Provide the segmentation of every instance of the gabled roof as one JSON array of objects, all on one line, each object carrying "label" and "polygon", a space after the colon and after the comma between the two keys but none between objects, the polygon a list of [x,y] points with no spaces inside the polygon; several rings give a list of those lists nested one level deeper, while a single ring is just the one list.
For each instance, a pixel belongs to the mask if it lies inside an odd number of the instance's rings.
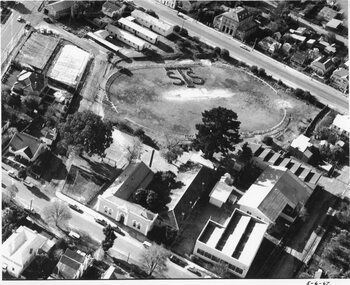
[{"label": "gabled roof", "polygon": [[40,140],[25,133],[19,133],[17,132],[13,137],[10,142],[9,145],[14,152],[18,151],[22,151],[23,152],[27,155],[29,159],[33,158],[38,150],[42,143]]},{"label": "gabled roof", "polygon": [[49,7],[55,10],[56,11],[60,11],[68,9],[72,7],[74,3],[74,1],[60,0],[62,1],[59,1],[46,5],[46,7]]},{"label": "gabled roof", "polygon": [[326,57],[319,56],[321,57],[318,58],[314,61],[312,63],[313,66],[316,66],[325,70],[329,69],[329,68],[334,65],[333,64],[332,60]]},{"label": "gabled roof", "polygon": [[291,60],[297,63],[302,64],[306,61],[307,57],[307,54],[304,52],[296,51],[298,52],[295,52],[293,56],[292,55]]},{"label": "gabled roof", "polygon": [[58,270],[58,274],[64,278],[65,279],[73,279],[81,266],[83,263],[85,259],[85,257],[67,248],[65,252],[61,257],[58,264],[57,265]]},{"label": "gabled roof", "polygon": [[237,22],[240,22],[250,16],[250,14],[248,10],[242,7],[236,7],[238,8],[233,8],[229,10],[229,11],[222,14],[221,15],[232,19]]},{"label": "gabled roof", "polygon": [[291,203],[295,206],[299,204],[304,205],[312,193],[312,189],[298,179],[297,177],[284,167],[270,166],[265,169],[265,170],[254,183],[246,192],[238,202],[238,204],[258,209],[273,222],[276,220],[287,204]]},{"label": "gabled roof", "polygon": [[115,1],[116,2],[114,2],[107,1],[103,4],[102,9],[107,10],[107,12],[111,13],[112,12],[117,11],[121,8],[123,4],[119,3]]},{"label": "gabled roof", "polygon": [[341,78],[349,78],[349,71],[347,69],[343,68],[339,68],[335,70],[332,75],[333,76]]}]

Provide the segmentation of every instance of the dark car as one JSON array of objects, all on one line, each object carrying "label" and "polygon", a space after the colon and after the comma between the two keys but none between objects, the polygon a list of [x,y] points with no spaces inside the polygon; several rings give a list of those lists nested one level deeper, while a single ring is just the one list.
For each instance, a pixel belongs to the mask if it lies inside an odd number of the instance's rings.
[{"label": "dark car", "polygon": [[80,213],[83,213],[83,210],[81,209],[76,205],[69,204],[69,207],[74,210]]},{"label": "dark car", "polygon": [[182,267],[184,267],[188,265],[188,263],[187,262],[182,260],[176,256],[175,255],[171,255],[169,258],[169,260],[178,265]]},{"label": "dark car", "polygon": [[50,24],[54,22],[50,19],[51,18],[46,17],[43,19],[43,20],[48,23]]},{"label": "dark car", "polygon": [[105,220],[101,219],[95,218],[95,222],[98,222],[96,223],[103,225],[101,226],[106,226],[107,224],[107,222]]},{"label": "dark car", "polygon": [[202,276],[200,272],[194,267],[188,267],[187,270],[200,277]]}]

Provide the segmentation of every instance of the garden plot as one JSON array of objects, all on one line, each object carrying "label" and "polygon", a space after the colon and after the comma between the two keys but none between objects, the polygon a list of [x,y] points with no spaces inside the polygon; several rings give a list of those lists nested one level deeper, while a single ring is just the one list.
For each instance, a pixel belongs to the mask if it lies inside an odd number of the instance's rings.
[{"label": "garden plot", "polygon": [[113,77],[113,81],[107,88],[108,95],[118,111],[118,117],[124,117],[134,122],[138,125],[162,134],[191,135],[195,134],[195,124],[200,123],[203,111],[216,107],[221,106],[231,109],[238,114],[238,120],[242,122],[241,131],[248,131],[268,129],[279,123],[282,118],[282,109],[286,107],[287,103],[281,104],[281,97],[268,86],[252,76],[238,69],[218,64],[210,66],[202,66],[194,65],[190,67],[171,66],[166,68],[162,65],[150,67],[149,66],[134,68]]},{"label": "garden plot", "polygon": [[17,55],[16,60],[22,64],[27,64],[41,70],[44,68],[57,46],[59,42],[59,39],[54,37],[50,36],[43,35],[39,33],[33,32],[27,40]]}]

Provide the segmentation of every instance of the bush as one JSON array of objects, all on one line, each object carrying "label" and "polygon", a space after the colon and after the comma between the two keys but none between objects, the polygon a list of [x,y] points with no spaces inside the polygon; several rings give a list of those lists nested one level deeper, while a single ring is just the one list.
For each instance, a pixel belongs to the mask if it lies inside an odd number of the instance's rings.
[{"label": "bush", "polygon": [[262,141],[264,143],[269,146],[271,146],[273,143],[273,138],[269,136],[265,136]]},{"label": "bush", "polygon": [[258,75],[261,77],[266,77],[266,73],[265,69],[261,68],[259,68],[258,71]]},{"label": "bush", "polygon": [[229,59],[230,55],[228,50],[226,49],[222,49],[221,52],[221,57],[224,59]]},{"label": "bush", "polygon": [[219,47],[215,47],[214,50],[214,54],[216,55],[220,55],[221,51],[221,48]]},{"label": "bush", "polygon": [[252,65],[250,69],[252,73],[257,74],[258,72],[258,67],[254,65],[253,66]]},{"label": "bush", "polygon": [[176,26],[174,26],[173,30],[175,33],[179,33],[181,29],[177,24]]},{"label": "bush", "polygon": [[183,28],[182,27],[179,33],[181,36],[186,37],[188,36],[188,32],[187,29]]}]

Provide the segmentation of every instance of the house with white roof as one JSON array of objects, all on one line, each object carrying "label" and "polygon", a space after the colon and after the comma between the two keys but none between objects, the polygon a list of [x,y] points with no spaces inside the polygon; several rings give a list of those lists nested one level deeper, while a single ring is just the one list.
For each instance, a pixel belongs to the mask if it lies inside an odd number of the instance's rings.
[{"label": "house with white roof", "polygon": [[338,114],[335,118],[331,126],[331,128],[335,129],[338,133],[338,134],[343,135],[347,137],[349,137],[350,131],[350,116],[348,115],[342,115]]},{"label": "house with white roof", "polygon": [[148,166],[142,162],[138,162],[136,163],[130,163],[122,173],[111,186],[103,194],[98,196],[98,201],[96,205],[96,210],[101,213],[112,218],[121,223],[135,229],[145,235],[151,230],[158,215],[137,204],[130,201],[133,194],[137,189],[146,188],[153,179],[154,174]]},{"label": "house with white roof", "polygon": [[134,48],[138,51],[142,51],[146,48],[151,48],[151,45],[145,41],[130,33],[113,25],[109,24],[108,24],[105,29],[109,32],[110,35],[115,37],[121,41]]},{"label": "house with white roof", "polygon": [[331,79],[333,84],[343,92],[345,92],[348,90],[349,84],[349,71],[346,69],[341,67],[341,68],[336,69],[332,74],[330,78]]},{"label": "house with white roof", "polygon": [[293,140],[289,148],[289,150],[292,154],[295,157],[306,163],[310,161],[311,160],[313,156],[312,147],[313,146],[310,142],[310,138],[306,136],[302,134]]},{"label": "house with white roof", "polygon": [[222,263],[227,264],[228,268],[231,272],[239,277],[245,277],[255,257],[263,239],[268,226],[268,224],[236,208],[231,217],[226,224],[222,225],[212,220],[209,220],[197,239],[193,253],[203,259],[215,264]]},{"label": "house with white roof", "polygon": [[270,224],[274,224],[278,218],[282,218],[288,222],[293,222],[297,216],[300,209],[305,205],[313,190],[303,182],[289,170],[287,168],[279,166],[268,166],[255,182],[245,193],[238,202],[240,209]]},{"label": "house with white roof", "polygon": [[40,234],[35,231],[24,226],[21,226],[3,243],[1,248],[2,262],[2,266],[3,270],[6,269],[9,274],[17,278],[20,277],[21,273],[26,269],[40,251],[47,252],[54,246],[55,242]]},{"label": "house with white roof", "polygon": [[135,9],[135,10],[131,12],[131,16],[134,17],[137,23],[148,28],[153,31],[161,35],[166,36],[170,35],[173,31],[174,26],[167,23],[148,14],[139,10]]},{"label": "house with white roof", "polygon": [[153,44],[155,44],[157,41],[159,37],[160,36],[150,30],[141,26],[134,22],[133,23],[134,18],[130,16],[127,18],[122,18],[118,20],[118,25],[125,30]]},{"label": "house with white roof", "polygon": [[226,203],[230,196],[233,189],[232,182],[233,184],[233,179],[230,178],[228,173],[226,173],[216,184],[209,195],[209,203],[210,203],[220,208],[221,208],[224,203]]}]

